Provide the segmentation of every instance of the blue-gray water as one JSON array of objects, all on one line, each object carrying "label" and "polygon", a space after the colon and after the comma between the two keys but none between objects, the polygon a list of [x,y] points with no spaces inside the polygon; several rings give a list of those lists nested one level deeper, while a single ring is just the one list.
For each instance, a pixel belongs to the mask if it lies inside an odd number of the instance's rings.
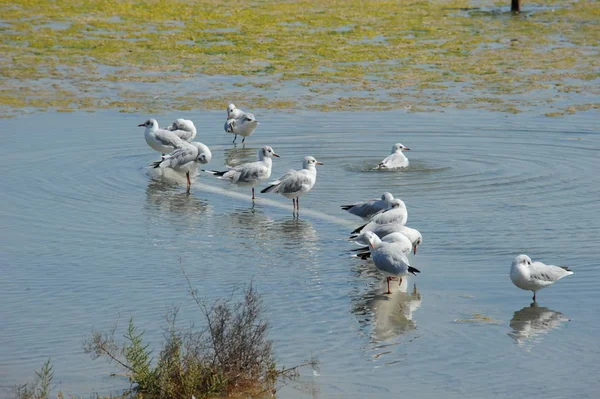
[{"label": "blue-gray water", "polygon": [[[600,239],[600,140],[597,111],[556,118],[456,110],[442,113],[366,112],[337,113],[252,111],[262,123],[243,149],[232,150],[231,137],[222,131],[225,112],[174,113],[157,117],[163,126],[180,116],[195,120],[199,139],[214,151],[210,168],[223,168],[226,161],[253,160],[260,145],[271,145],[282,158],[274,160],[273,177],[300,166],[303,155],[312,155],[322,162],[314,190],[301,199],[300,218],[292,217],[291,200],[261,193],[253,208],[248,190],[202,174],[188,196],[183,185],[151,178],[147,165],[159,155],[144,143],[142,128],[135,127],[149,116],[109,113],[40,113],[0,121],[3,143],[0,203],[2,260],[0,284],[0,384],[5,397],[10,385],[26,382],[49,356],[54,366],[56,390],[87,396],[92,392],[109,393],[127,386],[126,379],[108,376],[116,369],[102,360],[91,360],[80,347],[92,328],[108,330],[117,319],[122,327],[132,315],[158,353],[165,313],[174,305],[181,307],[182,324],[201,320],[188,292],[178,257],[200,295],[210,300],[226,296],[252,280],[265,299],[279,363],[291,366],[314,354],[322,361],[319,376],[306,369],[301,381],[320,398],[383,398],[401,394],[413,397],[499,398],[526,397],[596,397],[599,388],[597,332],[600,328],[598,246]],[[408,225],[422,231],[424,242],[410,262],[423,273],[409,279],[408,292],[381,297],[382,279],[368,262],[350,258],[347,233],[362,221],[340,210],[340,205],[379,196],[385,190],[406,201],[409,213]],[[539,309],[527,309],[532,295],[513,286],[508,276],[511,259],[522,252],[544,262],[570,266],[575,274],[538,293]],[[389,153],[395,141],[408,145],[411,165],[405,172],[378,172],[370,169]],[[309,393],[287,387],[280,397],[311,397]],[[462,322],[480,316],[490,321]]]}]

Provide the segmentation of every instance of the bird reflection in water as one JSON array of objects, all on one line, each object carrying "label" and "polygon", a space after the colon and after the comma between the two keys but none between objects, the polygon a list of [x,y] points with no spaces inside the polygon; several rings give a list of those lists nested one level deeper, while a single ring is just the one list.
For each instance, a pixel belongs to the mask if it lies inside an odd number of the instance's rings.
[{"label": "bird reflection in water", "polygon": [[180,191],[178,183],[172,181],[161,179],[151,179],[146,190],[147,205],[146,208],[153,211],[156,215],[160,216],[166,213],[171,213],[184,223],[192,225],[197,225],[202,218],[212,207],[192,194]]},{"label": "bird reflection in water", "polygon": [[542,338],[541,334],[547,333],[551,330],[558,327],[564,322],[569,321],[569,318],[559,312],[550,309],[546,307],[541,307],[536,303],[531,303],[531,305],[527,306],[520,310],[515,312],[509,324],[513,331],[507,334],[511,337],[521,346],[525,346],[528,343],[540,342]]},{"label": "bird reflection in water", "polygon": [[255,147],[248,147],[248,149],[244,146],[240,148],[235,147],[224,150],[225,165],[230,166],[235,166],[239,165],[243,163],[252,162],[256,161],[256,155],[259,148]]},{"label": "bird reflection in water", "polygon": [[422,300],[421,294],[417,289],[416,284],[412,285],[412,289],[408,291],[409,283],[405,278],[400,286],[394,285],[390,294],[385,294],[388,288],[377,283],[377,288],[362,295],[353,308],[353,312],[363,320],[365,324],[372,324],[372,331],[371,335],[372,341],[376,343],[388,340],[416,329],[416,324],[413,318],[413,313],[420,307]]}]

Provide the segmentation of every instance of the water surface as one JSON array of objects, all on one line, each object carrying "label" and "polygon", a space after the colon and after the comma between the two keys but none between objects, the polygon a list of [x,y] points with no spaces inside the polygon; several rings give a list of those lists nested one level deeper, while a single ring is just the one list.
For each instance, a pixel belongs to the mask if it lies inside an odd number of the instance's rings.
[{"label": "water surface", "polygon": [[[123,326],[131,315],[158,352],[162,337],[163,315],[173,306],[180,306],[183,326],[200,320],[182,275],[179,259],[200,295],[210,300],[224,296],[252,281],[264,295],[279,364],[291,366],[314,354],[322,361],[319,376],[305,370],[302,381],[311,393],[285,387],[280,397],[382,398],[401,393],[415,397],[481,398],[486,397],[594,398],[598,390],[597,367],[600,357],[597,345],[599,285],[598,255],[600,199],[600,139],[597,128],[597,113],[585,112],[562,118],[463,111],[428,114],[405,112],[286,113],[254,110],[261,125],[244,147],[231,145],[232,136],[221,131],[225,112],[169,113],[158,118],[163,126],[179,116],[195,120],[200,140],[213,150],[212,168],[254,159],[259,146],[271,145],[282,158],[274,161],[273,178],[301,165],[302,156],[312,155],[322,162],[314,190],[302,199],[300,217],[293,217],[289,199],[263,193],[253,205],[249,198],[250,188],[236,187],[207,175],[199,176],[189,195],[181,182],[152,177],[147,165],[158,157],[144,142],[142,128],[135,127],[149,116],[110,113],[41,113],[0,121],[6,150],[0,160],[2,243],[0,378],[2,387],[24,382],[50,356],[55,368],[56,389],[69,394],[109,393],[128,385],[124,378],[108,376],[115,369],[101,360],[93,361],[82,352],[81,343],[93,327],[107,331],[117,319]],[[340,205],[379,196],[385,190],[406,201],[409,213],[408,225],[421,231],[425,240],[411,264],[423,271],[390,297],[381,294],[384,282],[369,262],[349,257],[347,234],[362,221],[340,210]],[[511,259],[522,252],[546,262],[570,266],[576,274],[539,293],[539,308],[529,308],[531,294],[513,287],[508,276]],[[395,172],[372,170],[397,141],[409,146],[409,169]]]}]

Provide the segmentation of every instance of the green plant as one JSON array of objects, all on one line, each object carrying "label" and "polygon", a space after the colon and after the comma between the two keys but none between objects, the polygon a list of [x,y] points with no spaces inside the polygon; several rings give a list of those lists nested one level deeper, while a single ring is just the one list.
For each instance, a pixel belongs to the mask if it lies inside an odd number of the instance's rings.
[{"label": "green plant", "polygon": [[54,376],[53,367],[49,358],[43,365],[40,370],[35,370],[35,377],[33,382],[15,387],[15,395],[16,399],[47,399],[49,396],[51,383]]}]

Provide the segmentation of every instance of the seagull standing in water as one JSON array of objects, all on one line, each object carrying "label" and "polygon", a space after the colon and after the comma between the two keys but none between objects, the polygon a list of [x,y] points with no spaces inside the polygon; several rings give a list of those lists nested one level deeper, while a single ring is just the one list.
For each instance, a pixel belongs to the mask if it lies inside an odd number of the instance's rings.
[{"label": "seagull standing in water", "polygon": [[407,157],[403,153],[403,151],[411,150],[400,143],[395,143],[392,148],[391,155],[387,156],[383,161],[379,163],[376,169],[387,169],[404,168],[409,166],[409,161]]},{"label": "seagull standing in water", "polygon": [[421,272],[410,265],[407,257],[403,252],[403,245],[394,243],[390,243],[384,242],[372,232],[368,231],[365,235],[366,240],[370,243],[372,258],[376,268],[385,274],[388,288],[387,294],[391,293],[389,284],[393,279],[398,278],[401,285],[403,277],[410,273],[414,275]]},{"label": "seagull standing in water", "polygon": [[169,154],[163,156],[161,160],[153,163],[154,168],[171,168],[180,172],[185,171],[187,180],[187,191],[189,192],[191,186],[190,173],[196,170],[199,164],[206,164],[211,160],[212,154],[209,148],[201,142],[194,142],[190,143],[184,142],[182,146]]},{"label": "seagull standing in water", "polygon": [[[391,243],[398,245],[404,255],[408,255],[413,249],[413,245],[411,241],[408,237],[403,234],[399,232],[395,232],[388,235],[381,239],[382,242]],[[371,257],[370,245],[366,247],[362,247],[358,249],[352,250],[360,252],[355,255],[364,260]],[[365,232],[358,236],[356,239],[357,242],[368,242],[367,237],[367,233]]]},{"label": "seagull standing in water", "polygon": [[257,126],[260,124],[255,118],[253,114],[245,112],[236,108],[234,104],[229,104],[227,111],[227,120],[224,126],[224,130],[228,133],[231,133],[235,135],[233,142],[234,144],[238,135],[243,136],[242,143],[244,143],[246,137],[252,135]]},{"label": "seagull standing in water", "polygon": [[258,150],[258,161],[240,164],[225,171],[216,171],[204,170],[222,179],[226,179],[233,183],[242,186],[252,186],[252,199],[255,200],[255,193],[254,186],[269,178],[271,174],[272,162],[272,156],[279,157],[270,146],[265,146]]},{"label": "seagull standing in water", "polygon": [[154,119],[149,119],[144,123],[137,126],[141,127],[145,127],[145,140],[150,147],[164,155],[172,152],[179,147],[183,145],[184,141],[179,138],[173,131],[159,128],[158,122]]},{"label": "seagull standing in water", "polygon": [[306,156],[303,161],[303,169],[299,170],[290,170],[285,174],[272,183],[266,188],[260,191],[263,193],[278,193],[287,198],[291,198],[293,202],[293,206],[294,210],[299,210],[299,197],[310,191],[313,187],[316,181],[317,174],[316,165],[324,165],[311,156]]},{"label": "seagull standing in water", "polygon": [[351,205],[343,205],[341,208],[356,216],[360,217],[365,220],[369,221],[373,215],[377,213],[390,207],[391,202],[394,198],[392,194],[388,192],[382,193],[381,199],[378,200],[376,199],[365,202],[362,202]]},{"label": "seagull standing in water", "polygon": [[[389,234],[400,233],[406,236],[411,241],[413,254],[416,255],[418,246],[422,245],[423,239],[421,233],[416,229],[397,223],[388,223],[380,226],[372,230],[380,239],[384,240]],[[369,244],[364,238],[364,236],[358,235],[352,235],[350,238],[354,239],[357,243],[367,245]],[[368,247],[361,247],[353,251],[368,251]]]},{"label": "seagull standing in water", "polygon": [[378,213],[371,218],[369,223],[363,225],[352,231],[351,234],[358,234],[367,231],[372,231],[381,226],[382,225],[393,223],[404,225],[407,221],[408,215],[405,203],[401,200],[396,198],[391,201],[389,209]]},{"label": "seagull standing in water", "polygon": [[529,256],[525,255],[519,255],[512,262],[510,273],[510,277],[514,285],[524,290],[528,290],[533,292],[533,301],[536,302],[536,291],[549,286],[566,276],[574,273],[567,267],[548,265],[541,262],[533,262]]},{"label": "seagull standing in water", "polygon": [[192,142],[197,135],[197,131],[194,124],[191,120],[181,119],[181,118],[175,120],[171,125],[167,127],[167,130],[174,132],[179,138],[187,142]]}]

